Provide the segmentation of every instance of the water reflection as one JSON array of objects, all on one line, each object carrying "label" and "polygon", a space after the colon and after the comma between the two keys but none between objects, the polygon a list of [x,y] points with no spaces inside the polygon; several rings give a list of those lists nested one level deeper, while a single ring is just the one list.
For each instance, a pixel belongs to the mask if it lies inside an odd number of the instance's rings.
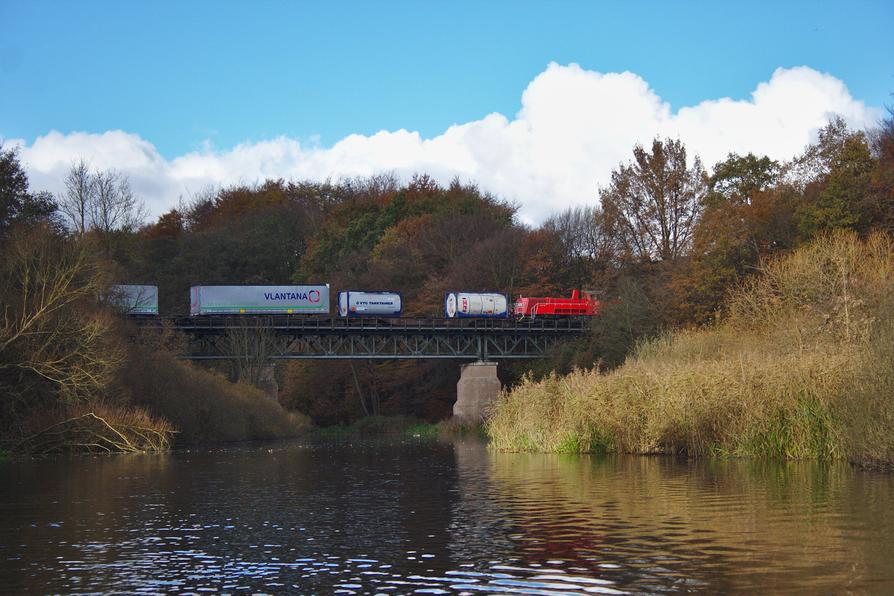
[{"label": "water reflection", "polygon": [[755,589],[762,587],[817,590],[891,583],[894,576],[894,539],[894,496],[891,478],[860,474],[843,465],[826,466],[812,462],[692,462],[666,458],[592,458],[493,454],[492,475],[498,488],[494,499],[506,504],[506,510],[523,533],[515,539],[522,544],[527,560],[561,559],[564,566],[575,566],[602,577],[612,577],[625,587],[646,591],[659,591],[666,588]]},{"label": "water reflection", "polygon": [[894,480],[888,476],[858,473],[845,466],[823,466],[811,463],[689,462],[665,458],[600,458],[492,453],[476,442],[334,441],[152,456],[99,457],[0,463],[0,592],[125,592],[466,593],[580,594],[678,590],[697,591],[772,589],[883,591],[894,586]]}]

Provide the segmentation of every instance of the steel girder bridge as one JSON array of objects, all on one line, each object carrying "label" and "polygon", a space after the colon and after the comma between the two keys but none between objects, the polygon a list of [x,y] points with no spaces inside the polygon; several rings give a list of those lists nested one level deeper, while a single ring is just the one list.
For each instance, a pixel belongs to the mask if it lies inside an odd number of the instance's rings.
[{"label": "steel girder bridge", "polygon": [[189,334],[193,340],[194,353],[183,358],[193,360],[224,360],[242,357],[226,338],[236,336],[251,338],[268,337],[275,346],[269,358],[273,360],[307,359],[340,360],[444,359],[485,361],[492,360],[542,358],[558,343],[582,335],[588,327],[588,320],[579,318],[539,319],[518,321],[510,319],[330,318],[275,316],[240,316],[236,317],[185,317],[165,319],[144,319],[137,322],[144,327],[164,327]]}]

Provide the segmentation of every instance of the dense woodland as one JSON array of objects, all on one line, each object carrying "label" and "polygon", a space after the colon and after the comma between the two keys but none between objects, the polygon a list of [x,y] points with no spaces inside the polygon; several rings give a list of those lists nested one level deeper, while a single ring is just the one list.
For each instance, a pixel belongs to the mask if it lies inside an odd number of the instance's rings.
[{"label": "dense woodland", "polygon": [[[158,284],[163,315],[187,314],[189,285],[206,284],[330,283],[333,289],[393,290],[403,292],[406,316],[439,316],[445,289],[498,290],[512,295],[567,295],[576,287],[596,293],[605,308],[586,338],[561,348],[551,360],[504,368],[504,382],[513,383],[532,365],[536,375],[579,368],[615,368],[636,343],[665,329],[710,325],[729,291],[769,259],[834,230],[894,232],[894,113],[873,131],[853,131],[837,118],[820,131],[816,142],[785,163],[754,154],[734,155],[707,168],[679,139],[655,139],[650,145],[633,147],[631,159],[617,166],[608,185],[595,190],[589,206],[560,212],[536,228],[520,224],[513,204],[460,180],[443,187],[423,173],[404,183],[388,175],[336,182],[269,180],[261,184],[208,190],[188,198],[152,223],[146,223],[139,202],[122,173],[92,170],[86,162],[73,163],[62,196],[32,190],[14,149],[0,152],[0,335],[0,387],[4,433],[22,436],[30,412],[99,399],[141,404],[149,417],[166,418],[165,409],[136,395],[122,370],[134,371],[148,355],[178,349],[178,338],[162,337],[150,348],[135,346],[126,324],[103,307],[99,298],[109,283]],[[321,424],[344,423],[369,414],[405,414],[436,421],[449,415],[459,372],[455,363],[381,363],[357,364],[303,361],[279,367],[280,402],[286,410],[302,412]]]}]

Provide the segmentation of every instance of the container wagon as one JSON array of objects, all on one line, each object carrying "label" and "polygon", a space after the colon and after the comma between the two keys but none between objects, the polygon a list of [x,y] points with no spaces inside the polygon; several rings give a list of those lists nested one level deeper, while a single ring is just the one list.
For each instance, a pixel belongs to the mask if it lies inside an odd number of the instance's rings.
[{"label": "container wagon", "polygon": [[278,314],[329,314],[329,285],[318,285],[262,286],[193,286],[190,290],[190,312],[191,316],[204,315]]}]

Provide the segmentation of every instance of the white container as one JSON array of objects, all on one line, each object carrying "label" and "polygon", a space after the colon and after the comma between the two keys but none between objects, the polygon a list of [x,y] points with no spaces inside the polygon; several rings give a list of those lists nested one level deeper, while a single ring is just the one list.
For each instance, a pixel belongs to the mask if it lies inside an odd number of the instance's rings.
[{"label": "white container", "polygon": [[500,293],[480,293],[458,292],[448,292],[445,296],[445,313],[448,318],[508,318],[508,297]]},{"label": "white container", "polygon": [[329,314],[329,285],[276,286],[195,286],[190,289],[190,315],[241,314]]},{"label": "white container", "polygon": [[364,316],[399,317],[402,311],[402,299],[400,294],[395,292],[376,292],[344,291],[338,293],[338,308],[340,317],[360,317]]},{"label": "white container", "polygon": [[119,309],[128,315],[158,315],[158,290],[157,286],[151,285],[113,285],[110,289],[109,302],[115,307]]}]

